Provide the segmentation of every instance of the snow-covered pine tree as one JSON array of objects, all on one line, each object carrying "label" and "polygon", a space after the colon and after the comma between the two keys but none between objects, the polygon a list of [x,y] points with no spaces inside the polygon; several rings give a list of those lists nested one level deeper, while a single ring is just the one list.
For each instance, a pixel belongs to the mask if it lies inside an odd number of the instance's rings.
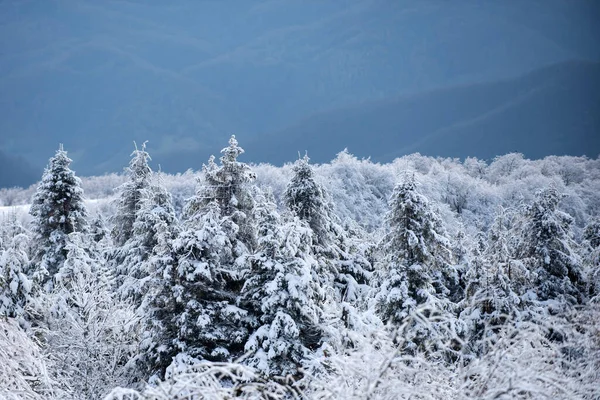
[{"label": "snow-covered pine tree", "polygon": [[148,163],[150,159],[149,155],[146,151],[146,142],[143,142],[141,150],[135,146],[129,166],[125,169],[128,180],[116,189],[119,195],[115,202],[116,207],[116,211],[112,218],[113,229],[112,234],[117,247],[123,246],[133,235],[133,226],[136,218],[136,214],[140,207],[145,193],[150,187],[151,183],[152,171]]},{"label": "snow-covered pine tree", "polygon": [[237,239],[251,252],[255,246],[254,222],[252,220],[254,204],[253,193],[253,183],[256,178],[255,174],[247,164],[238,161],[237,158],[245,152],[239,145],[233,134],[229,141],[229,146],[222,149],[221,165],[217,166],[214,162],[214,157],[209,158],[209,164],[203,167],[204,177],[198,188],[195,198],[186,205],[186,214],[191,215],[214,200],[218,203],[222,217],[229,217],[237,227]]},{"label": "snow-covered pine tree", "polygon": [[322,286],[326,289],[330,287],[337,287],[336,296],[339,301],[356,301],[359,295],[359,287],[368,285],[371,275],[371,266],[366,256],[359,251],[359,247],[355,241],[347,235],[334,212],[326,191],[316,179],[313,169],[309,163],[309,159],[307,155],[297,160],[293,167],[293,176],[286,189],[284,195],[285,203],[289,210],[302,221],[306,222],[312,231],[313,251],[318,261],[316,273]]},{"label": "snow-covered pine tree", "polygon": [[97,213],[90,225],[90,234],[93,239],[95,243],[104,245],[102,247],[109,247],[110,242],[107,241],[110,236],[110,232],[106,225],[104,217],[101,213]]},{"label": "snow-covered pine tree", "polygon": [[584,298],[584,278],[581,267],[581,261],[576,251],[577,246],[572,237],[571,225],[573,221],[572,217],[558,209],[558,205],[563,197],[554,186],[537,193],[534,202],[526,208],[520,234],[520,240],[517,251],[517,257],[527,264],[531,272],[537,276],[535,280],[537,296],[540,300],[556,299],[563,296],[568,302],[573,304],[582,302]]},{"label": "snow-covered pine tree", "polygon": [[16,210],[13,210],[3,216],[0,222],[0,250],[9,246],[12,242],[14,237],[20,234],[25,234],[29,237],[30,233],[21,223],[18,219],[17,215]]},{"label": "snow-covered pine tree", "polygon": [[588,285],[588,296],[591,298],[596,296],[600,296],[600,219],[595,218],[586,225],[583,236],[583,258],[586,269],[586,273]]},{"label": "snow-covered pine tree", "polygon": [[150,328],[147,346],[152,354],[148,362],[150,374],[161,376],[176,354],[184,354],[193,358],[217,361],[226,361],[241,354],[248,335],[247,312],[236,306],[239,282],[238,272],[234,266],[233,251],[236,233],[235,226],[228,217],[222,218],[219,204],[214,201],[186,219],[177,237],[165,240],[159,245],[163,249],[150,259],[156,272],[148,296],[149,322]]},{"label": "snow-covered pine tree", "polygon": [[227,360],[242,353],[248,334],[249,324],[247,312],[235,305],[243,283],[242,273],[251,250],[255,247],[256,235],[253,221],[254,205],[252,180],[256,179],[249,166],[236,160],[243,152],[233,135],[227,148],[222,149],[221,166],[215,165],[213,156],[203,168],[203,176],[193,197],[189,199],[184,209],[182,225],[178,236],[163,240],[162,251],[153,256],[150,264],[156,264],[149,295],[155,297],[147,302],[151,314],[156,316],[157,322],[149,321],[150,329],[147,347],[156,349],[152,359],[148,363],[149,372],[161,376],[173,357],[179,353],[196,359]]},{"label": "snow-covered pine tree", "polygon": [[183,305],[176,296],[177,274],[177,268],[178,256],[173,249],[173,241],[179,234],[177,226],[168,226],[165,222],[156,226],[157,230],[157,244],[154,248],[153,253],[147,261],[152,272],[148,284],[148,289],[144,295],[142,305],[138,311],[141,311],[143,327],[140,346],[142,352],[137,358],[137,364],[140,370],[140,378],[152,380],[162,378],[165,372],[178,352],[175,342],[179,334],[175,320],[176,316],[183,312]]},{"label": "snow-covered pine tree", "polygon": [[29,243],[29,237],[24,233],[20,233],[11,238],[5,238],[5,248],[0,250],[0,316],[14,318],[18,319],[20,323],[24,323],[24,309],[27,302],[29,302],[33,293],[33,287],[34,283],[32,277],[28,277],[29,260],[27,252]]},{"label": "snow-covered pine tree", "polygon": [[523,264],[513,258],[510,249],[510,211],[500,208],[489,231],[487,245],[484,249],[480,244],[472,253],[472,260],[469,265],[466,276],[467,283],[466,298],[463,303],[464,309],[459,317],[465,322],[468,331],[467,350],[478,356],[488,352],[490,343],[495,342],[494,338],[508,320],[513,322],[518,318],[523,307],[521,297],[526,291],[527,271]]},{"label": "snow-covered pine tree", "polygon": [[313,169],[309,163],[310,158],[306,155],[297,160],[293,167],[294,174],[284,193],[286,206],[301,220],[306,222],[312,230],[314,234],[313,242],[317,245],[324,246],[329,245],[332,240],[331,233],[331,225],[332,205],[327,201],[323,186],[316,181]]},{"label": "snow-covered pine tree", "polygon": [[51,279],[57,272],[66,257],[67,252],[65,248],[66,236],[73,232],[86,232],[88,228],[87,214],[83,199],[83,191],[81,187],[81,181],[69,167],[72,160],[67,157],[67,153],[61,144],[54,157],[51,158],[33,197],[30,212],[33,218],[32,223],[32,261],[37,264],[39,270],[47,273],[46,281]]},{"label": "snow-covered pine tree", "polygon": [[[425,196],[417,192],[417,185],[413,175],[405,178],[396,186],[390,200],[390,210],[387,216],[388,232],[382,242],[384,257],[381,273],[384,278],[376,298],[376,309],[383,322],[399,325],[411,317],[411,327],[408,331],[410,337],[406,338],[406,351],[436,351],[445,346],[460,333],[461,327],[454,315],[456,306],[449,299],[451,292],[446,286],[446,269],[450,264],[450,243],[446,236],[441,220]],[[414,317],[415,312],[422,313],[422,317]]]},{"label": "snow-covered pine tree", "polygon": [[312,272],[316,262],[311,253],[312,230],[296,217],[285,223],[277,212],[275,204],[263,196],[257,196],[258,244],[258,251],[249,258],[250,265],[245,284],[242,290],[241,304],[253,314],[256,327],[245,346],[250,355],[246,362],[268,376],[300,376],[300,370],[313,349],[319,346],[322,334],[319,322],[323,312],[319,305],[323,295],[319,283],[315,281]]},{"label": "snow-covered pine tree", "polygon": [[153,273],[153,267],[149,260],[153,254],[159,241],[158,236],[163,229],[174,229],[178,223],[172,203],[171,196],[164,186],[160,175],[154,175],[150,184],[150,187],[140,192],[141,197],[133,226],[132,235],[119,251],[122,259],[121,265],[116,269],[121,272],[118,282],[120,295],[133,301],[136,306],[140,306],[144,295],[148,288],[149,281]]}]

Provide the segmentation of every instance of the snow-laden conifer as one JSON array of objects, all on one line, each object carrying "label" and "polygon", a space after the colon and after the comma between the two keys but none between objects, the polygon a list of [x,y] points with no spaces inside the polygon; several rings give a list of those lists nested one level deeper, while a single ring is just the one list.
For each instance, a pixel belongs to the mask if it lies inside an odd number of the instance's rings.
[{"label": "snow-laden conifer", "polygon": [[181,353],[197,359],[224,361],[240,355],[248,335],[247,326],[247,312],[236,305],[239,282],[238,268],[234,268],[233,247],[236,225],[227,217],[222,217],[219,205],[215,200],[185,220],[178,235],[170,238],[162,236],[157,253],[149,260],[155,270],[147,300],[150,317],[148,322],[150,329],[147,347],[151,348],[150,372],[161,376],[174,356]]},{"label": "snow-laden conifer", "polygon": [[65,248],[66,236],[73,232],[86,232],[88,228],[87,213],[84,203],[81,181],[69,167],[72,160],[67,157],[67,153],[61,145],[55,156],[51,158],[33,197],[30,212],[33,218],[32,223],[32,249],[33,253],[32,261],[38,264],[40,270],[48,273],[47,279],[51,279],[57,272],[64,261],[67,252]]},{"label": "snow-laden conifer", "polygon": [[462,324],[454,316],[456,305],[449,300],[450,292],[446,282],[453,277],[449,272],[450,258],[449,241],[446,237],[441,220],[425,196],[418,192],[414,176],[408,176],[397,185],[390,200],[390,210],[387,216],[388,232],[384,238],[382,245],[385,256],[380,274],[384,276],[379,292],[376,297],[376,308],[382,320],[393,325],[398,325],[411,316],[418,309],[424,310],[420,313],[431,320],[414,318],[405,343],[407,351],[436,351],[447,346],[462,330]]},{"label": "snow-laden conifer", "polygon": [[518,246],[518,257],[526,263],[535,276],[536,290],[537,295],[540,300],[556,299],[563,296],[569,303],[577,303],[583,300],[582,288],[584,279],[581,268],[581,261],[576,251],[577,244],[573,240],[571,226],[573,221],[572,217],[558,209],[559,203],[563,197],[554,186],[537,193],[534,202],[526,208],[520,234],[520,242]]},{"label": "snow-laden conifer", "polygon": [[28,276],[29,262],[27,251],[28,249],[29,239],[26,234],[21,233],[14,236],[7,245],[5,249],[0,249],[0,316],[16,318],[23,322],[24,314],[24,310],[26,303],[30,301],[33,294],[33,278]]},{"label": "snow-laden conifer", "polygon": [[170,229],[178,223],[172,203],[171,195],[165,188],[159,175],[154,175],[150,187],[140,192],[141,198],[134,223],[132,235],[117,253],[121,262],[117,269],[120,274],[118,281],[119,286],[118,290],[120,295],[133,301],[138,307],[141,303],[142,298],[148,289],[149,282],[154,268],[149,260],[155,253],[159,240],[160,231],[164,229]]},{"label": "snow-laden conifer", "polygon": [[241,303],[255,315],[257,328],[250,337],[244,348],[251,354],[246,362],[267,376],[298,376],[300,369],[310,356],[312,350],[320,345],[322,333],[319,324],[323,312],[320,305],[323,295],[320,286],[313,273],[316,261],[311,254],[312,231],[296,217],[285,223],[277,212],[274,202],[261,196],[257,206],[258,222],[258,251],[248,259],[250,265],[242,292]]},{"label": "snow-laden conifer", "polygon": [[146,191],[150,189],[152,175],[152,171],[148,163],[150,159],[148,152],[146,152],[146,142],[143,142],[141,150],[135,146],[129,166],[125,169],[128,180],[117,188],[118,196],[115,202],[116,207],[116,211],[112,218],[113,229],[112,233],[116,246],[122,246],[132,237],[136,215],[141,206]]},{"label": "snow-laden conifer", "polygon": [[238,157],[245,152],[239,145],[233,134],[229,141],[229,146],[221,150],[222,155],[220,159],[221,165],[217,166],[214,162],[214,156],[209,159],[209,163],[203,167],[203,179],[199,183],[196,195],[186,204],[186,215],[192,215],[210,203],[216,201],[223,217],[229,217],[237,227],[236,237],[250,252],[255,247],[254,223],[252,219],[254,206],[253,189],[253,183],[256,177],[250,166],[245,163],[238,161]]},{"label": "snow-laden conifer", "polygon": [[356,229],[345,232],[338,218],[334,212],[333,207],[326,190],[316,179],[313,168],[309,163],[309,159],[306,155],[296,161],[293,167],[293,176],[286,189],[284,196],[285,203],[289,210],[301,220],[307,223],[312,232],[312,250],[317,260],[317,268],[315,272],[318,276],[321,286],[326,290],[336,288],[334,295],[339,302],[356,302],[367,285],[370,279],[372,266],[364,253],[365,248],[357,244],[350,232],[360,237]]},{"label": "snow-laden conifer", "polygon": [[464,302],[464,309],[460,316],[467,327],[468,332],[467,349],[475,354],[480,355],[488,351],[496,336],[505,323],[516,323],[522,318],[521,313],[524,309],[522,297],[528,288],[529,275],[526,268],[519,260],[515,260],[510,249],[510,212],[501,207],[488,234],[487,245],[484,249],[481,243],[472,251],[472,258],[466,275],[467,285],[467,296]]},{"label": "snow-laden conifer", "polygon": [[589,222],[584,229],[583,242],[583,257],[587,270],[586,272],[588,285],[588,295],[591,297],[600,296],[600,220],[596,218]]}]

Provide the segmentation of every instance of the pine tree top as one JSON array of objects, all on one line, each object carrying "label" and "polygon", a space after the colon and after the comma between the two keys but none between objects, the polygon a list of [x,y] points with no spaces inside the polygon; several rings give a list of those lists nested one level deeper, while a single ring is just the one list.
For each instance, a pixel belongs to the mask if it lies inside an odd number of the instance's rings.
[{"label": "pine tree top", "polygon": [[234,134],[229,140],[229,146],[222,149],[221,152],[223,155],[221,158],[221,162],[225,165],[236,162],[238,156],[244,153],[244,149],[239,146]]}]

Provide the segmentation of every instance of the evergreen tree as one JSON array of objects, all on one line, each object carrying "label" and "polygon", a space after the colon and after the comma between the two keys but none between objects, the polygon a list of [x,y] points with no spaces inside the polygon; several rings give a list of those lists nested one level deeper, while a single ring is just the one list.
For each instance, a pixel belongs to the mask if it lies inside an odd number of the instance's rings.
[{"label": "evergreen tree", "polygon": [[318,266],[315,272],[318,276],[321,284],[324,288],[336,287],[335,297],[340,301],[357,301],[362,288],[368,285],[371,275],[372,266],[361,250],[355,239],[347,235],[334,212],[333,207],[324,188],[316,180],[307,155],[294,163],[293,170],[294,174],[284,193],[285,203],[291,212],[308,225],[312,231],[312,249],[318,261]]},{"label": "evergreen tree", "polygon": [[468,334],[467,347],[473,354],[481,355],[487,352],[490,344],[495,342],[495,337],[507,321],[514,322],[520,315],[523,308],[521,296],[525,294],[527,286],[527,271],[523,264],[513,258],[510,249],[510,227],[509,223],[510,215],[507,211],[501,208],[497,214],[488,234],[488,245],[485,249],[481,244],[473,251],[473,259],[466,274],[467,284],[467,297],[464,302],[465,306],[460,316],[467,326]]},{"label": "evergreen tree", "polygon": [[140,208],[146,191],[150,189],[152,175],[152,171],[148,164],[150,157],[146,150],[146,142],[144,142],[140,151],[136,146],[132,154],[132,158],[128,167],[125,169],[128,180],[117,189],[119,196],[116,201],[116,212],[112,218],[113,228],[112,233],[116,246],[123,246],[132,236],[137,213]]},{"label": "evergreen tree", "polygon": [[175,294],[175,288],[171,285],[177,285],[177,267],[178,257],[173,248],[173,241],[178,235],[178,230],[174,227],[163,223],[157,226],[157,244],[148,262],[151,267],[152,272],[141,308],[145,328],[142,334],[140,347],[142,351],[137,361],[143,379],[153,379],[163,377],[167,368],[178,353],[175,341],[179,334],[175,318],[183,312],[183,304]]},{"label": "evergreen tree", "polygon": [[102,243],[104,244],[104,247],[109,247],[108,239],[110,235],[110,230],[106,227],[106,223],[102,214],[98,212],[91,224],[90,230],[90,234],[95,243],[99,244]]},{"label": "evergreen tree", "polygon": [[47,272],[47,279],[52,278],[65,260],[67,252],[65,248],[66,236],[73,232],[87,232],[88,226],[86,219],[87,214],[83,199],[83,191],[81,187],[81,181],[69,167],[72,160],[68,158],[61,144],[55,156],[51,158],[33,197],[30,213],[33,217],[32,226],[33,260],[39,267],[41,271]]},{"label": "evergreen tree", "polygon": [[177,221],[172,203],[171,196],[163,185],[160,176],[156,176],[151,183],[149,188],[140,193],[142,197],[133,226],[132,237],[119,249],[117,260],[123,259],[117,269],[121,275],[118,282],[121,296],[131,299],[137,306],[141,305],[141,300],[148,287],[149,281],[153,272],[153,267],[149,260],[154,253],[159,241],[160,230],[165,229],[163,225],[168,229],[177,225]]},{"label": "evergreen tree", "polygon": [[149,365],[150,372],[161,376],[175,355],[183,353],[193,358],[220,361],[229,360],[241,354],[248,335],[248,313],[236,305],[240,279],[238,268],[234,268],[233,247],[236,234],[235,226],[228,217],[222,218],[219,204],[214,201],[184,221],[179,234],[171,239],[166,238],[159,247],[163,248],[150,260],[154,267],[154,280],[149,293],[150,325],[154,337],[149,339],[147,346],[154,349]]},{"label": "evergreen tree", "polygon": [[214,163],[214,157],[209,158],[209,164],[203,167],[204,177],[198,188],[196,195],[186,206],[186,215],[192,215],[210,203],[216,201],[223,217],[229,217],[237,227],[237,239],[245,246],[248,251],[252,251],[255,245],[254,223],[252,219],[254,203],[252,183],[256,178],[255,174],[247,164],[238,161],[237,158],[245,152],[239,145],[233,134],[229,141],[229,146],[221,150],[222,156],[220,160],[222,165],[218,166]]},{"label": "evergreen tree", "polygon": [[294,174],[285,191],[285,203],[290,210],[301,220],[306,222],[312,230],[314,234],[314,240],[315,245],[326,246],[330,244],[332,240],[331,233],[331,222],[332,209],[331,204],[327,201],[325,192],[322,186],[316,181],[313,170],[309,163],[309,159],[306,154],[305,156],[297,160],[293,167]]},{"label": "evergreen tree", "polygon": [[19,221],[17,217],[16,210],[11,210],[8,214],[4,215],[0,224],[0,249],[4,249],[9,247],[13,240],[16,235],[23,234],[29,236],[30,233],[22,225]]},{"label": "evergreen tree", "polygon": [[319,324],[323,310],[318,305],[323,295],[318,283],[313,277],[314,259],[311,254],[311,242],[312,232],[307,226],[296,218],[287,223],[283,223],[274,203],[260,196],[257,207],[258,221],[258,251],[250,257],[250,266],[242,293],[241,302],[257,318],[254,322],[258,327],[250,337],[244,348],[251,353],[247,362],[265,375],[287,375],[298,376],[299,370],[310,355],[310,350],[319,346],[322,334]]},{"label": "evergreen tree", "polygon": [[[406,339],[406,351],[436,351],[447,344],[461,329],[459,322],[454,317],[455,305],[447,299],[452,295],[447,286],[446,269],[450,263],[449,241],[446,237],[440,217],[436,214],[426,198],[417,191],[416,183],[413,176],[400,182],[395,188],[390,200],[390,210],[386,218],[389,230],[382,243],[385,256],[383,269],[385,276],[376,299],[377,311],[384,322],[398,325],[411,318],[411,328]],[[422,313],[424,318],[420,317],[415,318],[415,313]]]},{"label": "evergreen tree", "polygon": [[581,302],[583,298],[582,287],[584,279],[581,268],[581,262],[575,250],[576,244],[573,239],[571,229],[572,217],[557,209],[562,196],[556,188],[552,187],[538,192],[534,201],[530,206],[526,208],[518,248],[518,258],[524,261],[536,276],[536,287],[537,295],[540,300],[554,299],[558,297],[563,297],[571,303]]},{"label": "evergreen tree", "polygon": [[588,293],[589,297],[600,296],[600,220],[596,217],[586,225],[583,236],[584,260],[587,269]]},{"label": "evergreen tree", "polygon": [[27,253],[27,248],[29,241],[29,237],[23,233],[19,233],[13,237],[4,249],[0,249],[0,316],[18,318],[22,323],[24,315],[24,310],[26,303],[30,301],[33,294],[33,280],[28,275],[29,259]]}]

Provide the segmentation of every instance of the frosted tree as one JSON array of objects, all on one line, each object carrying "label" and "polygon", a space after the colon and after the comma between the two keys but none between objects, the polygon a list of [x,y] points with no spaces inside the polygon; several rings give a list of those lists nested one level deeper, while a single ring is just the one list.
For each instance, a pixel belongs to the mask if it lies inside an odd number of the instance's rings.
[{"label": "frosted tree", "polygon": [[114,384],[128,385],[130,377],[129,364],[137,350],[136,316],[132,308],[118,299],[112,289],[112,277],[100,258],[88,249],[93,249],[89,238],[79,233],[71,233],[68,238],[66,246],[67,254],[66,260],[56,275],[56,284],[51,292],[43,295],[38,301],[38,325],[36,332],[44,338],[44,351],[53,364],[54,379],[66,390],[73,391],[73,398],[99,398],[108,393]]},{"label": "frosted tree", "polygon": [[588,284],[588,295],[592,297],[600,295],[600,220],[596,218],[589,222],[584,229],[583,240],[583,257],[587,270],[586,272]]},{"label": "frosted tree", "polygon": [[467,326],[469,338],[467,345],[468,349],[478,355],[485,353],[493,342],[498,333],[507,322],[515,323],[523,310],[523,302],[520,297],[528,290],[529,275],[525,266],[519,260],[515,260],[511,250],[511,228],[510,221],[512,217],[510,211],[500,208],[488,234],[487,246],[484,251],[481,247],[473,251],[473,260],[466,274],[467,286],[467,297],[464,302],[464,309],[460,316]]},{"label": "frosted tree", "polygon": [[174,228],[178,223],[172,203],[171,196],[162,183],[160,176],[154,176],[150,187],[140,193],[142,197],[133,226],[132,235],[118,252],[122,261],[117,270],[122,274],[119,278],[119,291],[121,296],[131,299],[137,306],[141,305],[142,298],[148,288],[149,281],[153,272],[153,267],[149,260],[155,252],[155,248],[158,244],[161,230]]},{"label": "frosted tree", "polygon": [[14,319],[1,317],[0,322],[0,398],[4,400],[44,400],[63,399],[67,398],[68,393],[58,389],[55,381],[51,379],[49,371],[48,361],[41,350],[38,341],[26,333]]},{"label": "frosted tree", "polygon": [[237,238],[250,251],[254,248],[255,242],[254,224],[252,219],[254,204],[252,184],[256,177],[251,168],[246,164],[236,160],[244,151],[239,145],[233,134],[229,141],[229,146],[221,150],[222,156],[220,160],[222,165],[218,166],[214,162],[214,157],[209,158],[209,164],[204,166],[203,170],[204,174],[203,180],[198,187],[195,198],[190,201],[186,207],[186,214],[191,215],[213,201],[218,202],[222,217],[229,217],[237,226]]},{"label": "frosted tree", "polygon": [[371,265],[354,240],[346,234],[333,210],[326,191],[316,179],[313,169],[309,163],[309,159],[306,155],[295,162],[293,169],[293,176],[284,193],[285,204],[300,220],[306,222],[312,231],[313,250],[318,260],[317,274],[323,287],[337,287],[336,297],[341,301],[351,300],[356,302],[361,286],[367,286],[371,276]]},{"label": "frosted tree", "polygon": [[83,191],[81,187],[81,181],[69,167],[72,160],[67,157],[67,153],[61,144],[54,157],[51,158],[33,197],[30,212],[33,218],[32,223],[32,234],[33,254],[32,261],[39,265],[40,271],[47,271],[48,279],[52,278],[64,261],[67,252],[65,248],[66,236],[73,232],[87,232],[88,226],[86,219],[87,214],[83,199]]},{"label": "frosted tree", "polygon": [[245,346],[246,351],[251,352],[247,363],[267,376],[299,376],[301,368],[313,349],[319,346],[322,334],[319,324],[323,310],[319,306],[322,295],[319,283],[314,280],[312,271],[316,262],[311,253],[311,230],[297,218],[285,223],[278,214],[274,203],[262,198],[258,203],[258,252],[249,258],[250,266],[242,292],[241,301],[245,308],[251,310],[258,328],[253,332]]},{"label": "frosted tree", "polygon": [[26,304],[30,301],[33,294],[33,287],[34,283],[32,277],[28,277],[29,260],[27,252],[28,248],[29,239],[23,232],[14,236],[7,245],[5,249],[0,249],[0,316],[16,318],[22,323],[24,320],[24,309]]},{"label": "frosted tree", "polygon": [[106,222],[103,215],[100,213],[98,213],[91,222],[90,227],[90,234],[93,239],[95,243],[99,244],[103,247],[108,247],[113,244],[109,242],[110,232],[106,225]]},{"label": "frosted tree", "polygon": [[132,158],[128,166],[125,170],[128,180],[117,189],[119,195],[115,203],[116,207],[116,212],[112,218],[113,229],[112,232],[116,246],[123,246],[133,235],[133,226],[136,219],[136,214],[140,207],[146,191],[150,189],[152,175],[152,171],[148,163],[150,159],[149,155],[146,151],[146,142],[143,142],[141,150],[136,147],[132,154]]},{"label": "frosted tree", "polygon": [[314,241],[316,245],[327,245],[331,240],[331,219],[332,209],[331,205],[327,200],[323,187],[316,181],[313,170],[309,163],[309,159],[306,154],[305,156],[297,160],[293,167],[294,174],[285,191],[285,202],[288,208],[301,220],[306,221],[314,233]]},{"label": "frosted tree", "polygon": [[143,326],[140,345],[141,353],[137,358],[136,363],[140,368],[140,379],[157,379],[164,376],[164,372],[178,353],[175,342],[179,334],[175,319],[178,314],[182,312],[183,308],[175,294],[174,287],[177,283],[177,268],[178,256],[173,249],[173,241],[178,235],[178,230],[164,223],[157,226],[157,243],[151,256],[148,261],[152,271],[148,284],[148,289],[144,295],[142,304],[140,308]]},{"label": "frosted tree", "polygon": [[148,345],[154,349],[150,366],[151,373],[162,375],[171,358],[180,353],[194,358],[219,361],[228,360],[241,353],[248,335],[246,318],[248,313],[236,306],[239,281],[233,258],[233,241],[235,237],[235,226],[227,217],[223,218],[218,202],[212,202],[184,222],[178,236],[165,243],[164,251],[153,258],[152,262],[160,264],[154,269],[159,276],[148,295],[152,335]]},{"label": "frosted tree", "polygon": [[383,240],[382,245],[385,256],[382,267],[384,278],[376,298],[376,309],[384,322],[399,325],[419,309],[430,321],[415,318],[406,349],[412,352],[419,350],[426,351],[435,351],[460,331],[460,325],[453,317],[455,306],[448,298],[452,295],[446,285],[447,269],[450,263],[450,244],[445,234],[440,217],[436,214],[426,198],[418,192],[414,175],[398,183],[390,199],[390,210],[386,218],[389,231]]},{"label": "frosted tree", "polygon": [[29,236],[30,233],[23,226],[18,219],[17,215],[16,210],[14,210],[3,216],[2,220],[0,223],[0,249],[7,248],[12,242],[15,236],[22,234]]},{"label": "frosted tree", "polygon": [[527,264],[532,273],[536,275],[535,280],[537,295],[540,300],[554,299],[558,297],[564,297],[568,302],[573,303],[581,302],[583,298],[582,287],[584,278],[582,274],[581,263],[576,251],[576,244],[573,239],[571,229],[572,217],[558,209],[559,203],[563,196],[553,187],[537,192],[534,202],[526,208],[520,234],[517,256]]}]

